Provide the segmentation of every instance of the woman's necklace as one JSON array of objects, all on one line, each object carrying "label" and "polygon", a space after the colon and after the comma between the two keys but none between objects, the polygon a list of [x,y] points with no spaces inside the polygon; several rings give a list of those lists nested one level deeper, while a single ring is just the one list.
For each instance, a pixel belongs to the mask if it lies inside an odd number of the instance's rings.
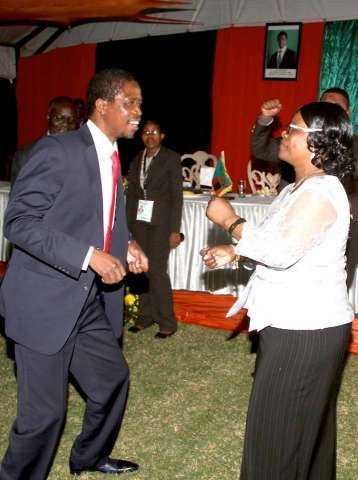
[{"label": "woman's necklace", "polygon": [[295,191],[303,184],[306,180],[315,176],[318,176],[325,175],[325,172],[318,172],[316,173],[312,173],[314,174],[307,175],[300,179],[294,186],[290,193],[292,194]]}]

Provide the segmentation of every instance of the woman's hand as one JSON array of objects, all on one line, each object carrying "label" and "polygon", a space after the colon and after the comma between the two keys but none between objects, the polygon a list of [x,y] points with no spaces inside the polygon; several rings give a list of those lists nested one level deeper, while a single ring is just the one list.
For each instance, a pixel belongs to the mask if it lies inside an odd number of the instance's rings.
[{"label": "woman's hand", "polygon": [[229,202],[221,198],[213,197],[209,202],[206,211],[206,216],[214,223],[223,229],[227,230],[230,226],[238,217],[235,213],[233,208]]},{"label": "woman's hand", "polygon": [[212,269],[220,267],[235,260],[236,255],[233,245],[219,245],[219,246],[203,248],[200,252],[200,254],[203,258],[204,263],[207,267]]}]

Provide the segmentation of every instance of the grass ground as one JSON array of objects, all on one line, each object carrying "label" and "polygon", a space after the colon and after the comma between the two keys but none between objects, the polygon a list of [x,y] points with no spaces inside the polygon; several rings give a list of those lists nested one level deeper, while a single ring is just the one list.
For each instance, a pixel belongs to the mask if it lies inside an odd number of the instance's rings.
[{"label": "grass ground", "polygon": [[[122,477],[135,480],[231,480],[238,479],[243,442],[246,411],[250,392],[255,355],[250,353],[250,343],[244,334],[231,341],[225,341],[228,333],[181,324],[180,329],[176,335],[164,341],[153,340],[154,328],[137,335],[126,334],[124,348],[131,371],[132,378],[130,395],[124,423],[113,455],[138,461],[142,467],[138,473],[126,475]],[[338,480],[358,480],[358,391],[356,381],[358,377],[358,356],[348,359],[339,400],[338,459]],[[16,405],[16,390],[11,361],[5,356],[5,342],[0,339],[0,459],[5,451],[9,429],[15,415]],[[72,443],[81,426],[83,403],[76,391],[70,387],[68,415],[66,426],[49,479],[54,480],[66,480],[72,478],[68,472],[68,454]],[[96,474],[81,475],[81,480],[94,480],[102,477]]]}]

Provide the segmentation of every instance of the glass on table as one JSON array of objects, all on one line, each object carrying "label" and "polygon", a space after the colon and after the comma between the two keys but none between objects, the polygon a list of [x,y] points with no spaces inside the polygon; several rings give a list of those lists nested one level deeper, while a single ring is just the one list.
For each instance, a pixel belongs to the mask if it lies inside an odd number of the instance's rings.
[{"label": "glass on table", "polygon": [[238,183],[238,194],[240,198],[244,198],[245,196],[245,192],[246,184],[245,180],[240,179]]}]

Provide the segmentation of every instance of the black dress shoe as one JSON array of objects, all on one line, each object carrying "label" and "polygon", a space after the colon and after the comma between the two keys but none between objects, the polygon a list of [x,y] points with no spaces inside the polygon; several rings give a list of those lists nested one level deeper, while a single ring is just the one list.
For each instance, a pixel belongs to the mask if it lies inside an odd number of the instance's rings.
[{"label": "black dress shoe", "polygon": [[81,468],[76,468],[70,461],[70,473],[73,475],[79,475],[84,472],[99,472],[105,474],[119,474],[133,472],[139,470],[139,465],[135,463],[126,460],[106,458],[93,467]]},{"label": "black dress shoe", "polygon": [[165,333],[161,332],[157,332],[154,337],[160,339],[165,339],[175,334],[176,332],[174,331],[172,332]]},{"label": "black dress shoe", "polygon": [[130,327],[129,326],[128,331],[132,333],[137,333],[141,332],[146,328],[144,327],[139,327],[135,325],[134,325]]}]

